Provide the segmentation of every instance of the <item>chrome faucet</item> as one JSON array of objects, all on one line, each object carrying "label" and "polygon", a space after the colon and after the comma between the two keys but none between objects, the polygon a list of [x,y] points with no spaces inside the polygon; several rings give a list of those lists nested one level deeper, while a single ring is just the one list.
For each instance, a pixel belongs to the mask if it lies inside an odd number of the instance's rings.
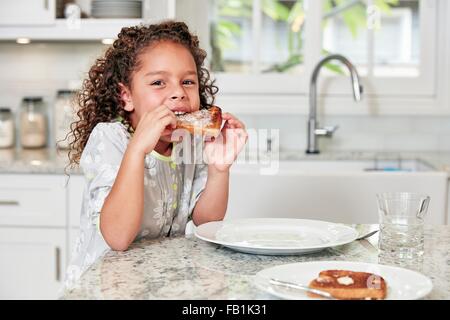
[{"label": "chrome faucet", "polygon": [[318,154],[319,152],[317,142],[317,137],[323,136],[327,137],[331,137],[338,127],[339,126],[326,126],[322,128],[318,128],[317,117],[317,80],[321,67],[330,60],[339,60],[349,69],[351,76],[351,80],[353,91],[355,101],[360,101],[363,88],[360,84],[359,77],[356,69],[352,63],[348,59],[341,55],[337,54],[333,54],[326,57],[319,61],[319,62],[314,69],[311,79],[310,86],[310,110],[308,122],[307,143],[307,147],[306,154]]}]

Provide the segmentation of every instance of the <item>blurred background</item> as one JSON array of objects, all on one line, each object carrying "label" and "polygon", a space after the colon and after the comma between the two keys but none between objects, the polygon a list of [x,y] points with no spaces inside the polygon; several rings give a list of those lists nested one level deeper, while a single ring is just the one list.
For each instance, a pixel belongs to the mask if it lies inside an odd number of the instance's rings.
[{"label": "blurred background", "polygon": [[[340,125],[332,138],[319,140],[320,153],[347,159],[361,154],[370,159],[389,158],[398,164],[398,159],[437,156],[440,163],[433,168],[444,172],[450,165],[450,106],[449,84],[450,66],[450,4],[443,0],[146,0],[139,1],[113,0],[16,0],[0,2],[0,292],[0,298],[55,298],[78,233],[81,194],[84,186],[81,172],[74,168],[70,177],[66,174],[68,140],[63,142],[74,119],[77,106],[73,99],[91,65],[112,43],[122,27],[171,19],[184,20],[199,37],[201,45],[208,53],[207,64],[219,88],[216,104],[241,118],[250,129],[278,129],[277,146],[281,152],[303,155],[307,146],[311,75],[318,62],[327,55],[338,53],[348,58],[358,71],[364,89],[362,102],[354,102],[348,70],[339,61],[330,61],[323,66],[318,82],[317,118],[322,124]],[[447,222],[447,176],[435,191],[437,222]],[[437,186],[436,181],[418,177],[412,185]],[[238,208],[240,197],[231,208]]]}]

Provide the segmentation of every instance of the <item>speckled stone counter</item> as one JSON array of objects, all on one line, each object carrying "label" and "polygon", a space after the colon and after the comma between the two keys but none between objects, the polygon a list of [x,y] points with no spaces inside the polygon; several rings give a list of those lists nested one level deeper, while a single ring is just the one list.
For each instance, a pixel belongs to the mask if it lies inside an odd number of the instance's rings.
[{"label": "speckled stone counter", "polygon": [[280,153],[280,160],[289,160],[293,161],[298,160],[315,160],[319,161],[334,160],[339,161],[352,160],[356,161],[363,160],[378,162],[386,160],[394,163],[405,160],[417,160],[422,162],[438,171],[445,171],[450,173],[450,152],[413,151],[388,152],[386,151],[326,151],[319,154],[306,154],[302,151],[284,151]]},{"label": "speckled stone counter", "polygon": [[[401,261],[383,261],[376,246],[376,236],[339,247],[331,248],[313,254],[294,256],[268,256],[239,253],[223,247],[200,240],[191,235],[184,237],[144,240],[134,243],[127,252],[109,252],[86,271],[73,289],[65,292],[61,299],[211,299],[277,299],[255,288],[252,283],[253,276],[260,270],[281,264],[309,261],[328,260],[354,261],[386,264],[407,267],[423,273],[431,278],[434,286],[433,290],[425,299],[450,299],[450,226],[427,226],[425,233],[425,255],[422,263],[407,266]],[[367,229],[377,226],[359,225],[357,229]]]},{"label": "speckled stone counter", "polygon": [[0,149],[0,173],[36,174],[63,174],[67,173],[72,174],[81,174],[81,170],[79,168],[66,170],[66,167],[69,162],[67,152],[66,150],[60,150],[44,148],[39,149]]},{"label": "speckled stone counter", "polygon": [[[332,160],[338,160],[342,161],[349,160],[364,160],[377,161],[390,160],[394,162],[404,160],[418,160],[439,171],[446,171],[450,173],[450,152],[388,152],[366,151],[351,151],[325,152],[315,155],[308,155],[302,150],[293,150],[279,152],[279,160],[286,160],[290,161],[303,160],[315,160],[319,161]],[[26,174],[30,173],[49,174],[64,174],[68,163],[67,150],[43,149],[0,149],[0,173],[21,173]],[[69,173],[77,174],[81,174],[80,168],[70,169]],[[262,158],[267,158],[264,154]]]}]

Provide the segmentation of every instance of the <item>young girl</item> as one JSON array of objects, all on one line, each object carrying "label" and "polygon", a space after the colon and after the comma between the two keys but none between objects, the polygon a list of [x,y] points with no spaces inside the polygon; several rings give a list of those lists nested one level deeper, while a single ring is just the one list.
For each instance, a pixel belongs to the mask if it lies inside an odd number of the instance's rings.
[{"label": "young girl", "polygon": [[175,163],[171,156],[174,142],[172,134],[176,125],[175,112],[191,112],[212,106],[217,89],[203,65],[206,55],[205,51],[199,48],[198,38],[190,33],[187,26],[181,22],[167,21],[159,24],[123,28],[112,46],[91,68],[79,96],[80,109],[78,113],[80,120],[73,125],[73,140],[70,156],[71,164],[79,164],[87,180],[83,197],[79,236],[72,254],[72,261],[68,268],[65,285],[69,288],[90,265],[109,250],[125,251],[133,241],[144,236],[154,238],[158,237],[184,235],[187,221],[192,220],[195,225],[223,219],[227,208],[230,166],[245,144],[247,137],[243,123],[229,113],[223,113],[224,124],[220,135],[227,138],[207,142],[199,141],[205,145],[205,154],[209,155],[207,164]]}]

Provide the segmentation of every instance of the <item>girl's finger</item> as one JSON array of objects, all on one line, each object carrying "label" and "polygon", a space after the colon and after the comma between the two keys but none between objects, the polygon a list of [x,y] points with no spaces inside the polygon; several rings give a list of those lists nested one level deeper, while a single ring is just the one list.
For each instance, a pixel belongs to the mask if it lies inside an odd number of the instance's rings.
[{"label": "girl's finger", "polygon": [[177,119],[176,116],[170,109],[166,108],[167,109],[163,109],[158,112],[157,117],[158,119],[162,119],[164,117],[169,116],[176,120]]},{"label": "girl's finger", "polygon": [[177,120],[175,116],[170,114],[167,114],[163,116],[157,121],[167,126],[172,125],[170,126],[174,129],[176,128]]},{"label": "girl's finger", "polygon": [[156,112],[155,117],[159,119],[167,115],[171,115],[175,118],[176,118],[175,115],[170,109],[163,105],[161,108],[159,108],[155,109]]},{"label": "girl's finger", "polygon": [[145,119],[145,122],[151,123],[158,122],[165,116],[169,114],[170,110],[168,110],[164,108],[159,107],[150,112],[145,113],[142,119]]},{"label": "girl's finger", "polygon": [[223,119],[226,120],[237,119],[236,117],[229,113],[223,113],[222,116]]},{"label": "girl's finger", "polygon": [[236,118],[236,122],[239,128],[245,129],[246,128],[244,123],[241,121],[237,119]]},{"label": "girl's finger", "polygon": [[239,127],[245,128],[245,127],[244,123],[239,120],[239,119],[232,115],[227,113],[227,117],[226,118],[227,122],[233,123],[233,124],[238,126]]},{"label": "girl's finger", "polygon": [[238,120],[238,118],[232,114],[230,113],[224,113],[222,114],[222,118],[223,118],[227,120],[232,120],[230,119]]},{"label": "girl's finger", "polygon": [[230,119],[232,120],[227,120],[227,124],[228,123],[230,128],[236,128],[245,129],[245,125],[240,121],[235,119]]},{"label": "girl's finger", "polygon": [[160,118],[162,114],[166,114],[166,113],[171,110],[167,107],[168,106],[162,105],[149,112],[147,113],[150,114],[154,117],[159,118]]},{"label": "girl's finger", "polygon": [[226,121],[223,127],[224,129],[227,128],[232,128],[232,123],[231,123],[228,121]]}]

